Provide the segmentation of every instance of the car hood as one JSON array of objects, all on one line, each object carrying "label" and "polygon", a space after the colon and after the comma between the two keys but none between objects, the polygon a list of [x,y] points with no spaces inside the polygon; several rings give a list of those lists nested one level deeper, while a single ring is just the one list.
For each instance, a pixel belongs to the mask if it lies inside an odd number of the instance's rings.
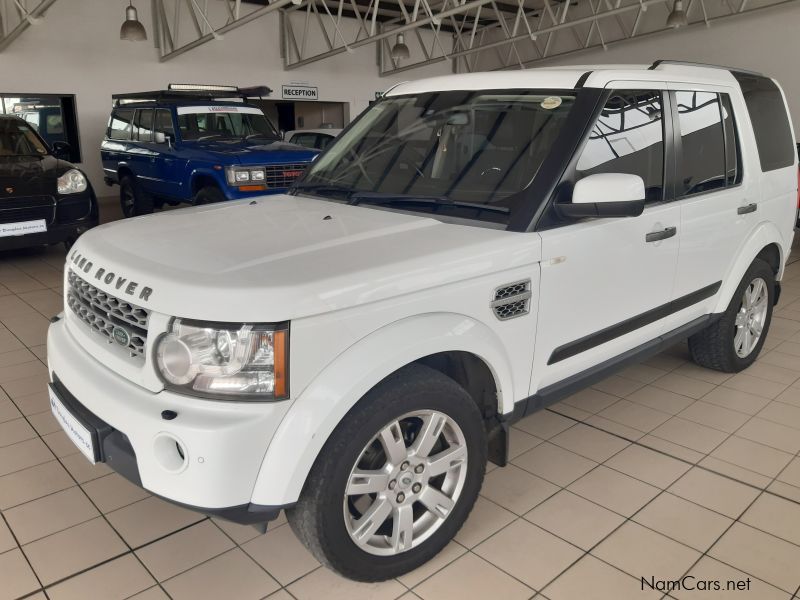
[{"label": "car hood", "polygon": [[205,140],[206,141],[185,142],[185,145],[199,154],[205,154],[211,159],[219,158],[228,161],[234,159],[243,164],[269,164],[293,162],[310,162],[319,152],[298,145],[280,141],[273,142],[236,140],[231,141]]},{"label": "car hood", "polygon": [[0,198],[46,195],[53,195],[57,192],[55,180],[70,167],[70,165],[51,156],[20,157],[14,156],[0,156]]},{"label": "car hood", "polygon": [[538,235],[443,223],[430,218],[287,195],[274,196],[170,211],[109,224],[91,230],[79,238],[68,258],[74,270],[95,286],[132,303],[173,316],[220,321],[283,321],[338,310],[507,269],[538,260]]}]

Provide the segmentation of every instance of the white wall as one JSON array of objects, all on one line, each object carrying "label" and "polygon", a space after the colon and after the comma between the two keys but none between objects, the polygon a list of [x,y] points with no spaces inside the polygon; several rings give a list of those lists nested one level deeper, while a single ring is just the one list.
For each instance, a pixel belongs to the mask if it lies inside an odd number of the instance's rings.
[{"label": "white wall", "polygon": [[710,28],[700,25],[652,35],[610,46],[607,51],[595,49],[555,58],[538,64],[549,66],[572,64],[623,63],[650,63],[657,59],[674,59],[730,66],[761,72],[774,78],[782,85],[788,101],[796,134],[800,137],[800,2],[712,23]]},{"label": "white wall", "polygon": [[394,79],[379,77],[374,46],[368,46],[292,71],[284,71],[279,52],[279,20],[277,14],[267,15],[229,33],[221,41],[212,41],[164,63],[160,63],[152,41],[154,35],[148,2],[140,0],[135,3],[151,40],[137,43],[119,40],[119,29],[124,19],[124,2],[105,0],[57,0],[40,23],[27,29],[12,45],[0,54],[0,93],[44,93],[76,95],[83,160],[82,167],[88,174],[100,196],[117,193],[103,185],[99,149],[110,110],[112,93],[161,89],[171,82],[232,84],[241,86],[265,84],[277,91],[272,97],[280,97],[281,84],[303,82],[319,87],[320,100],[349,103],[351,117],[358,115],[375,96],[375,92],[384,90],[395,82],[450,72],[450,63],[434,65]]}]

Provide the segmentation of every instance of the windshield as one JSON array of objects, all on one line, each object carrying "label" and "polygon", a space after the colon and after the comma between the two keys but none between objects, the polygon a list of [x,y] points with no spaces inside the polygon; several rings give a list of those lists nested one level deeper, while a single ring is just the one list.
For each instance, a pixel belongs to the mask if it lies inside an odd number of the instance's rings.
[{"label": "windshield", "polygon": [[178,109],[178,123],[182,139],[186,141],[210,139],[264,139],[272,141],[279,139],[279,135],[269,121],[259,109],[247,107],[235,107],[215,106],[196,109],[192,107]]},{"label": "windshield", "polygon": [[48,154],[48,149],[41,141],[28,124],[20,119],[4,118],[0,120],[0,156],[43,156]]},{"label": "windshield", "polygon": [[387,98],[377,103],[315,162],[299,187],[311,191],[316,187],[321,194],[339,198],[357,198],[360,205],[380,198],[383,206],[390,204],[408,210],[438,213],[507,223],[513,203],[512,196],[529,186],[559,133],[575,100],[574,92],[549,93],[538,90],[481,90],[477,91],[445,91]]}]

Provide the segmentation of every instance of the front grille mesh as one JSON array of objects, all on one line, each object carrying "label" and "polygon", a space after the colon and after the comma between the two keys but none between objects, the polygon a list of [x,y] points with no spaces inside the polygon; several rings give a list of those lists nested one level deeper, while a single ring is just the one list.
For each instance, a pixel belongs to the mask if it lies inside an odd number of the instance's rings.
[{"label": "front grille mesh", "polygon": [[6,198],[0,199],[0,222],[5,223],[13,223],[44,219],[48,225],[54,223],[56,202],[51,196],[26,196],[22,197]]},{"label": "front grille mesh", "polygon": [[494,298],[491,304],[492,309],[497,319],[502,321],[527,314],[530,310],[531,286],[531,280],[525,280],[500,287],[495,290]]},{"label": "front grille mesh", "polygon": [[68,285],[66,303],[75,314],[94,331],[104,336],[109,344],[116,343],[113,333],[115,327],[120,327],[126,331],[129,340],[126,346],[132,357],[143,357],[146,342],[149,311],[113,296],[91,285],[70,270],[68,274]]},{"label": "front grille mesh", "polygon": [[299,178],[304,172],[307,166],[307,163],[296,163],[292,164],[266,165],[266,183],[269,189],[287,188],[293,184],[295,180]]}]

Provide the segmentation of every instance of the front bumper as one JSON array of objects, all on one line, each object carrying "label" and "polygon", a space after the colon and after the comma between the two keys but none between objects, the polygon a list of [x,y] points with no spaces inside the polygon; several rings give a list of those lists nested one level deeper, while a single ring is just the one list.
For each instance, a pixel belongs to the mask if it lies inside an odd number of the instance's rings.
[{"label": "front bumper", "polygon": [[8,250],[33,247],[47,245],[51,245],[64,242],[76,240],[81,234],[98,225],[98,218],[94,218],[72,223],[50,225],[46,232],[29,234],[18,236],[9,236],[0,238],[0,250]]},{"label": "front bumper", "polygon": [[[48,334],[48,362],[53,387],[69,410],[97,431],[98,458],[128,479],[152,493],[175,503],[209,514],[244,523],[265,522],[275,517],[284,506],[262,506],[252,497],[253,489],[271,438],[288,409],[288,402],[260,403],[228,402],[196,399],[166,391],[154,393],[124,379],[93,358],[78,344],[64,318],[51,325]],[[174,411],[178,416],[167,421],[161,414],[165,411]]]}]

